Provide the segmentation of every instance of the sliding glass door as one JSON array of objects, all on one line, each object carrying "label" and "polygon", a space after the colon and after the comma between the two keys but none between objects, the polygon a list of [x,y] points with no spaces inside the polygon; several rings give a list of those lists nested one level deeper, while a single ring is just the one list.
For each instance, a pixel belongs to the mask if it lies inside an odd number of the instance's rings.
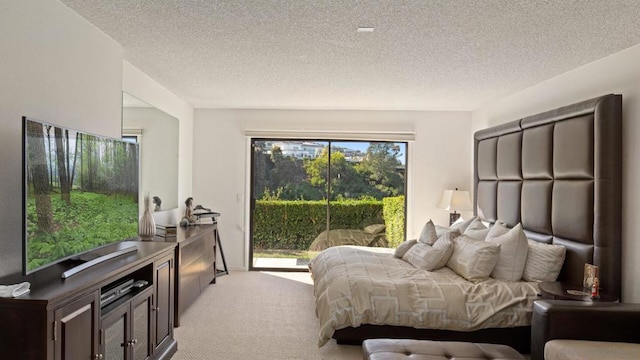
[{"label": "sliding glass door", "polygon": [[308,261],[320,251],[335,245],[351,245],[392,247],[404,240],[405,220],[405,196],[406,143],[346,141],[324,140],[320,141],[268,139],[253,139],[252,144],[251,244],[250,255],[251,269],[307,270]]}]

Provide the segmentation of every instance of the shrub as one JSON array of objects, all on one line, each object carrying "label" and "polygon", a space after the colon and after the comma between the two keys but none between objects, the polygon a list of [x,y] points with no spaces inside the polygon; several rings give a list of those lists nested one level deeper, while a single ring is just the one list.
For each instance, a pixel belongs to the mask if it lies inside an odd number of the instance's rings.
[{"label": "shrub", "polygon": [[[291,249],[306,250],[317,235],[326,229],[327,205],[326,201],[309,201],[299,200],[289,201],[275,200],[271,201],[257,200],[254,214],[254,249]],[[378,200],[342,200],[329,202],[331,212],[330,229],[361,229],[366,226],[377,223],[384,223],[382,212],[383,202]]]},{"label": "shrub", "polygon": [[396,247],[405,240],[405,201],[404,196],[398,196],[394,197],[388,197],[383,199],[383,215],[386,227],[386,236],[390,247],[392,248]]},{"label": "shrub", "polygon": [[[253,236],[255,249],[276,249],[307,250],[312,242],[322,231],[326,230],[327,202],[321,200],[315,201],[293,200],[257,200],[254,215],[254,232]],[[404,241],[405,215],[405,210],[404,196],[384,198],[382,201],[373,199],[359,200],[349,199],[329,202],[331,216],[330,229],[360,229],[372,224],[386,224],[386,234],[390,247],[395,247]]]}]

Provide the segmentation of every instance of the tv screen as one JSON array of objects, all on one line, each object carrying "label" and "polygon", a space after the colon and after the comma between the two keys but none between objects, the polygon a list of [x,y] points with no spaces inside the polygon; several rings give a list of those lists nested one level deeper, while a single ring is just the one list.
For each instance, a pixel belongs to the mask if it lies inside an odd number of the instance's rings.
[{"label": "tv screen", "polygon": [[139,154],[138,145],[120,140],[81,132],[24,117],[23,121],[24,209],[24,253],[23,263],[24,273],[27,274],[108,244],[137,237],[138,229],[138,182]]}]

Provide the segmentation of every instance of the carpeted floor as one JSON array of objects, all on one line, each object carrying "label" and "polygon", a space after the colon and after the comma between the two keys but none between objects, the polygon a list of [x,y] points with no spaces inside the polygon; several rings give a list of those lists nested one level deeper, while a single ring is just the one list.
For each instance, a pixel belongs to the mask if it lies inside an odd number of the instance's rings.
[{"label": "carpeted floor", "polygon": [[321,348],[317,347],[319,328],[319,322],[315,314],[315,308],[312,282],[309,273],[251,272],[236,271],[217,279],[217,284],[211,285],[182,316],[180,327],[175,329],[175,336],[178,342],[178,352],[172,359],[179,360],[209,359],[214,360],[279,360],[334,359],[357,360],[362,359],[361,347],[337,344],[333,341]]}]

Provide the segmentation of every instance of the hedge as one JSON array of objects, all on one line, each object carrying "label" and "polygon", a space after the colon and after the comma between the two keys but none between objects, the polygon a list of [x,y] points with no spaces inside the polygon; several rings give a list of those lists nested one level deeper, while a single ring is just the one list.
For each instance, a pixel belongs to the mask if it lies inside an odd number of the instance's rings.
[{"label": "hedge", "polygon": [[405,203],[404,196],[398,196],[394,197],[383,198],[383,217],[385,221],[386,229],[386,235],[389,243],[389,247],[394,248],[396,247],[405,240]]},{"label": "hedge", "polygon": [[[326,201],[314,201],[296,200],[292,201],[276,200],[257,200],[254,215],[254,232],[253,236],[255,249],[277,249],[306,250],[317,235],[326,229]],[[369,225],[379,223],[395,223],[393,236],[398,237],[397,224],[401,223],[400,230],[401,236],[404,237],[404,211],[400,211],[402,219],[392,219],[398,216],[397,202],[390,201],[385,200],[343,200],[330,202],[331,213],[330,228],[335,229],[361,229]],[[382,210],[386,201],[395,208],[391,211]],[[400,203],[404,208],[404,199]],[[390,214],[383,217],[383,213]],[[387,228],[387,237],[390,234]]]}]

